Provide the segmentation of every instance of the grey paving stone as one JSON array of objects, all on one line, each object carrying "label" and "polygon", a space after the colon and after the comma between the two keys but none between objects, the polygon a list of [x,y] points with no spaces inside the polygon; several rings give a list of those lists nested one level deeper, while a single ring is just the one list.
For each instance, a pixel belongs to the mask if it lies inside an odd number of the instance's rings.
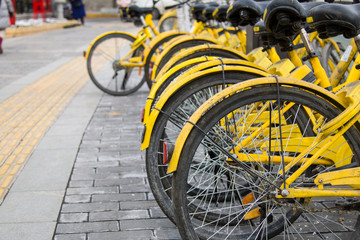
[{"label": "grey paving stone", "polygon": [[122,178],[146,178],[147,176],[145,171],[143,172],[137,172],[133,171],[135,172],[123,172],[119,173],[119,176]]},{"label": "grey paving stone", "polygon": [[61,235],[56,235],[54,236],[54,240],[86,240],[86,234],[65,234]]},{"label": "grey paving stone", "polygon": [[121,210],[134,209],[148,209],[154,207],[158,207],[158,205],[156,201],[138,201],[134,202],[120,202],[120,208]]},{"label": "grey paving stone", "polygon": [[91,198],[91,195],[86,195],[82,194],[84,195],[66,195],[64,199],[64,203],[83,203],[90,202]]},{"label": "grey paving stone", "polygon": [[148,219],[142,220],[144,219],[140,220],[121,220],[120,223],[120,228],[122,231],[125,230],[135,230],[150,229],[169,228],[174,228],[175,226],[170,220],[166,219]]},{"label": "grey paving stone", "polygon": [[151,219],[152,218],[166,218],[166,216],[162,211],[160,208],[161,207],[153,207],[155,208],[150,208],[149,210]]},{"label": "grey paving stone", "polygon": [[75,188],[69,188],[67,189],[67,193],[68,195],[89,194],[102,194],[117,193],[119,192],[119,188],[115,186],[111,186],[113,187],[93,187]]},{"label": "grey paving stone", "polygon": [[119,231],[119,225],[117,221],[113,221],[105,222],[107,221],[103,222],[95,222],[75,223],[67,223],[65,224],[61,223],[57,225],[57,227],[56,231],[58,234],[65,233],[81,233],[102,232],[108,232]]},{"label": "grey paving stone", "polygon": [[79,167],[81,168],[75,167],[77,168],[73,168],[73,173],[76,174],[93,174],[97,171],[96,170],[95,168],[87,168]]},{"label": "grey paving stone", "polygon": [[98,212],[94,212],[89,214],[89,221],[102,221],[117,220],[136,219],[142,219],[149,218],[149,214],[147,210],[129,210],[127,211],[114,211]]},{"label": "grey paving stone", "polygon": [[98,159],[98,153],[89,152],[84,150],[85,149],[81,149],[82,152],[78,152],[78,154],[76,160],[78,162],[84,161],[86,162],[93,161],[97,161]]},{"label": "grey paving stone", "polygon": [[163,240],[181,240],[181,237],[179,233],[176,228],[172,229],[156,229],[155,232],[156,239]]},{"label": "grey paving stone", "polygon": [[97,233],[90,233],[88,239],[89,240],[123,240],[121,239],[128,240],[143,240],[156,239],[153,234],[154,233],[150,230],[144,230],[140,231],[125,231],[117,232]]},{"label": "grey paving stone", "polygon": [[[97,173],[93,174],[77,173],[79,174],[75,173],[71,176],[71,180],[88,180],[105,179],[118,179],[120,178],[120,174],[118,173],[103,173],[101,174]],[[144,174],[140,175],[143,176]]]},{"label": "grey paving stone", "polygon": [[62,213],[61,215],[60,213],[59,222],[62,223],[81,222],[85,222],[88,221],[88,213]]},{"label": "grey paving stone", "polygon": [[145,182],[144,178],[120,178],[118,179],[101,179],[95,180],[94,186],[98,187],[109,186],[128,185],[138,185],[145,184]]},{"label": "grey paving stone", "polygon": [[145,184],[141,184],[143,185],[120,185],[120,191],[121,193],[132,192],[149,192],[151,191],[149,185]]},{"label": "grey paving stone", "polygon": [[92,196],[92,202],[116,202],[135,201],[140,201],[147,200],[146,194],[144,193],[121,193],[119,194],[106,194],[96,195]]},{"label": "grey paving stone", "polygon": [[148,192],[147,195],[147,199],[150,200],[154,200],[155,199],[152,192]]},{"label": "grey paving stone", "polygon": [[145,170],[145,166],[143,163],[142,165],[132,166],[126,166],[112,167],[108,167],[98,168],[96,172],[97,173],[121,173],[133,173],[144,172]]},{"label": "grey paving stone", "polygon": [[100,153],[98,155],[98,160],[101,161],[106,161],[119,160],[120,158],[120,153],[117,151],[101,151],[100,149]]},{"label": "grey paving stone", "polygon": [[88,212],[104,211],[119,210],[119,203],[113,202],[102,203],[102,202],[94,203],[81,203],[67,204],[63,204],[61,212]]},{"label": "grey paving stone", "polygon": [[85,187],[92,187],[94,184],[94,180],[74,180],[69,182],[69,186],[70,188]]},{"label": "grey paving stone", "polygon": [[76,162],[74,166],[76,168],[95,168],[108,167],[112,167],[119,166],[119,161],[108,161],[96,162],[90,161],[88,162]]}]

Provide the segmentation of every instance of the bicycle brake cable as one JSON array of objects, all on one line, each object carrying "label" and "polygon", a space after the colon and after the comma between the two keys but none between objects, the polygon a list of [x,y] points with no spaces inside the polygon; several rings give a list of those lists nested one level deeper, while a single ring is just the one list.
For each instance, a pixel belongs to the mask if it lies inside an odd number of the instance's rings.
[{"label": "bicycle brake cable", "polygon": [[[280,153],[282,168],[283,176],[283,180],[284,190],[286,190],[286,185],[285,168],[284,154],[283,150],[282,135],[281,122],[281,118],[280,101],[280,88],[279,83],[278,76],[274,75],[275,80],[276,78],[277,93],[278,111],[279,119],[279,123],[280,141]],[[271,126],[271,121],[270,124]]]}]

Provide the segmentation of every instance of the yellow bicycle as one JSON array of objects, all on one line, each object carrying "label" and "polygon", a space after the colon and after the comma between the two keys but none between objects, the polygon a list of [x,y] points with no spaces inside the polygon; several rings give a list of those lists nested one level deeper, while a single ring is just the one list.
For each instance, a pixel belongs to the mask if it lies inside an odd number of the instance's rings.
[{"label": "yellow bicycle", "polygon": [[[255,79],[230,86],[210,99],[197,110],[186,123],[177,140],[168,170],[173,176],[171,196],[173,200],[176,222],[183,239],[268,239],[276,237],[283,239],[358,239],[360,235],[360,116],[359,112],[360,100],[359,95],[360,89],[359,76],[348,80],[335,94],[329,91],[330,82],[318,59],[302,26],[307,13],[297,1],[287,2],[280,0],[274,0],[268,5],[264,23],[270,31],[283,37],[289,37],[300,31],[305,46],[316,77],[315,84],[302,81],[295,78],[282,78],[277,76]],[[360,45],[360,21],[357,13],[360,9],[359,4],[349,6],[337,4],[326,4],[308,11],[308,23],[320,33],[320,38],[343,34],[347,37],[353,37],[359,53]]]},{"label": "yellow bicycle", "polygon": [[151,81],[149,81],[150,67],[152,59],[160,47],[173,38],[180,35],[186,34],[185,32],[175,31],[171,31],[163,33],[158,32],[152,18],[152,8],[140,8],[133,5],[126,10],[134,19],[135,25],[143,26],[136,36],[125,32],[115,31],[109,32],[102,34],[93,40],[86,52],[85,57],[87,60],[87,67],[90,78],[98,88],[107,93],[112,95],[119,96],[126,95],[134,92],[140,88],[146,81],[151,88]]}]

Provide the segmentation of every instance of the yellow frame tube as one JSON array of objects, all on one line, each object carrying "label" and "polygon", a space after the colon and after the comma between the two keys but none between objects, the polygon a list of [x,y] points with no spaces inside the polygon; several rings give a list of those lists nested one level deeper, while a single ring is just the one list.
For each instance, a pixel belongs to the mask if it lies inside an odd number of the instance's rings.
[{"label": "yellow frame tube", "polygon": [[335,188],[320,189],[314,188],[287,188],[290,194],[285,197],[280,196],[282,195],[277,195],[277,198],[302,198],[321,197],[360,197],[360,190],[353,189]]}]

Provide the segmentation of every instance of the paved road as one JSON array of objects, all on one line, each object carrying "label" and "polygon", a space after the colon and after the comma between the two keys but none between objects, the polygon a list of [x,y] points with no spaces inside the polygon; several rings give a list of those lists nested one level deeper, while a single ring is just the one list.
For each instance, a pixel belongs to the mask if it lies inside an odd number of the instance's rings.
[{"label": "paved road", "polygon": [[[33,149],[29,150],[26,161],[21,162],[22,170],[12,176],[13,183],[0,207],[0,240],[33,239],[39,240],[44,239],[68,240],[73,239],[179,239],[177,229],[162,213],[153,198],[147,182],[144,163],[144,155],[140,150],[140,133],[142,129],[140,121],[140,113],[148,93],[146,87],[129,97],[114,97],[104,94],[94,87],[86,75],[85,62],[79,57],[94,37],[101,33],[112,30],[136,31],[132,24],[122,23],[116,19],[89,19],[85,26],[60,30],[23,37],[6,39],[4,43],[4,54],[0,56],[0,101],[6,108],[7,102],[35,84],[45,85],[49,81],[71,82],[84,81],[83,87],[65,102],[63,107],[56,105],[51,107],[59,112],[49,124],[50,126],[41,130]],[[27,100],[37,99],[35,95]]]}]

